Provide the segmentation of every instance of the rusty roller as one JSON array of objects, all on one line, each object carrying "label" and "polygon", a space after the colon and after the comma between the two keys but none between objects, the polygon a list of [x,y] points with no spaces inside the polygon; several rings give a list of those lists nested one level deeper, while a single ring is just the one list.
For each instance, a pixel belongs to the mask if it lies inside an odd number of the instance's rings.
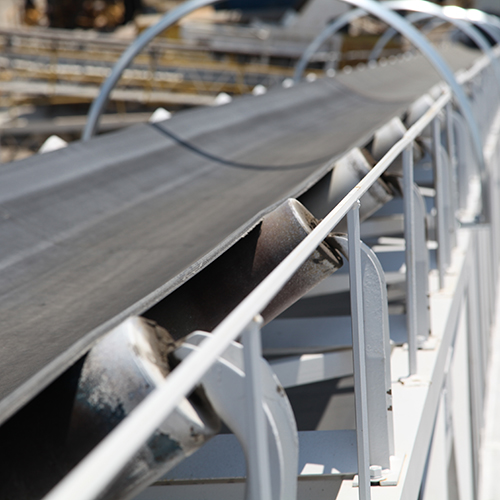
[{"label": "rusty roller", "polygon": [[[104,337],[86,356],[80,375],[68,435],[69,448],[81,452],[100,441],[112,427],[127,416],[170,371],[170,356],[177,344],[166,330],[143,318],[130,318]],[[211,281],[199,303],[187,303],[186,307],[192,311],[190,322],[196,321],[200,325],[209,318],[214,327],[219,318],[218,310],[225,312],[236,306],[250,290],[256,287],[319,222],[296,200],[290,199],[264,218],[257,231],[257,240],[250,239],[253,256],[248,267],[229,266],[224,254],[220,258],[226,271],[218,275],[218,283]],[[106,494],[106,499],[129,498],[195,451],[219,430],[220,421],[200,388],[192,395],[183,401],[155,433],[148,443],[132,461]],[[329,243],[322,243],[262,313],[265,321],[269,321],[294,302],[320,281],[341,266],[342,260],[334,239],[329,238]],[[182,322],[184,311],[179,315],[179,309],[169,309],[168,315]]]},{"label": "rusty roller", "polygon": [[[177,362],[171,355],[177,345],[165,330],[147,319],[132,317],[123,322],[106,335],[80,360],[2,428],[0,435],[2,463],[0,498],[40,499],[51,489],[135,408],[168,374]],[[189,397],[184,399],[161,425],[102,496],[108,500],[131,498],[196,450],[220,430],[220,420],[201,388],[197,388]]]},{"label": "rusty roller", "polygon": [[[68,450],[76,459],[81,458],[133,410],[171,372],[171,354],[177,346],[166,330],[152,322],[140,317],[131,317],[110,332],[89,352],[84,361],[78,383],[72,412],[70,417],[67,441]],[[188,398],[184,398],[171,415],[164,421],[102,497],[108,500],[131,498],[195,451],[220,430],[220,420],[201,388],[197,388]]]},{"label": "rusty roller", "polygon": [[[196,330],[211,331],[311,232],[318,222],[298,200],[289,199],[263,218],[262,222],[247,235],[210,265],[161,302],[145,313],[145,316],[154,320],[167,329],[175,339],[181,339]],[[313,254],[303,265],[262,313],[266,324],[292,304],[323,279],[343,265],[341,255],[332,243],[323,242]]]}]

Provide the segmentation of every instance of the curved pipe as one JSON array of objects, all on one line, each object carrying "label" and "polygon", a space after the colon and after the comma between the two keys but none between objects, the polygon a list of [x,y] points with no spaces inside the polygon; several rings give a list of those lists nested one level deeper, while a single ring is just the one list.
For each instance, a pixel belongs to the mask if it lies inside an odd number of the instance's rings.
[{"label": "curved pipe", "polygon": [[[486,170],[482,148],[481,136],[466,94],[455,78],[454,74],[444,60],[421,33],[412,25],[401,16],[397,14],[387,7],[387,2],[380,4],[372,0],[341,0],[380,18],[384,22],[397,30],[418,48],[437,71],[449,86],[464,117],[467,121],[472,138],[475,153],[480,169],[482,177],[486,177]],[[397,2],[405,4],[403,9],[419,11],[419,7],[429,2],[420,0],[416,2]],[[311,43],[310,48],[321,37],[327,39],[326,32],[331,35],[333,26],[338,23],[332,23]],[[300,63],[310,51],[308,46]],[[438,6],[429,3],[442,15]],[[480,33],[479,35],[485,43],[487,43]],[[466,23],[459,21],[461,25]]]},{"label": "curved pipe", "polygon": [[[464,8],[454,7],[446,12],[451,12],[453,17],[445,13],[445,9],[424,0],[397,0],[383,2],[383,6],[391,10],[405,10],[410,11],[431,17],[436,17],[452,24],[465,33],[470,39],[474,41],[487,56],[489,58],[494,69],[497,80],[500,86],[500,67],[495,57],[487,40],[484,36],[478,29],[471,25],[471,23],[479,25],[500,44],[500,36],[490,27],[487,31],[484,19],[480,21],[477,16],[468,16]],[[326,26],[324,29],[306,49],[296,66],[294,74],[294,83],[298,83],[301,79],[304,71],[311,58],[322,44],[347,24],[362,16],[366,15],[366,9],[356,9],[339,17],[332,23]],[[398,32],[402,31],[392,26],[390,27]],[[410,24],[410,19],[406,21]]]},{"label": "curved pipe", "polygon": [[469,13],[467,10],[457,6],[449,6],[441,7],[425,0],[390,0],[383,3],[386,7],[392,10],[405,10],[414,12],[425,13],[451,23],[461,30],[474,41],[479,44],[473,37],[472,32],[464,26],[474,25],[473,29],[477,32],[477,26],[482,29],[498,43],[500,43],[500,27],[486,16],[480,16]]},{"label": "curved pipe", "polygon": [[[458,29],[467,35],[480,49],[489,59],[495,74],[495,76],[500,88],[500,65],[488,41],[478,28],[472,25],[474,22],[468,19],[465,9],[458,7],[453,7],[454,16],[452,17],[445,13],[451,11],[437,5],[424,0],[391,0],[383,3],[387,8],[393,10],[403,10],[416,12],[429,15],[443,20],[452,24]],[[459,12],[462,12],[464,18],[459,18]]]},{"label": "curved pipe", "polygon": [[302,77],[304,71],[311,58],[319,49],[324,42],[325,42],[338,31],[351,22],[367,14],[364,9],[356,9],[355,10],[349,11],[335,19],[332,23],[327,25],[319,35],[311,42],[302,55],[295,67],[293,79],[294,83],[299,83]]},{"label": "curved pipe", "polygon": [[[397,30],[391,27],[386,30],[378,40],[371,52],[368,59],[368,62],[376,61],[380,56],[385,47],[393,37],[397,34]],[[412,24],[415,24],[421,21],[431,18],[431,22],[427,24],[420,30],[422,34],[424,34],[438,26],[445,23],[443,20],[434,18],[428,14],[422,13],[412,13],[405,18]]]},{"label": "curved pipe", "polygon": [[[480,28],[495,41],[496,44],[500,44],[500,21],[491,18],[495,16],[489,16],[477,9],[464,9],[454,6],[447,6],[443,7],[444,14],[449,17],[458,19],[471,23]],[[383,49],[397,32],[394,28],[389,28],[379,39],[373,49],[369,57],[369,62],[378,59]],[[434,18],[434,14],[416,12],[406,17],[407,20],[413,24],[430,18]],[[438,18],[439,25],[449,21]],[[420,31],[424,34],[424,28]]]},{"label": "curved pipe", "polygon": [[443,12],[448,16],[452,18],[462,19],[463,20],[472,23],[481,28],[498,44],[500,44],[500,20],[495,16],[489,15],[477,9],[465,9],[454,6],[448,5],[443,7]]},{"label": "curved pipe", "polygon": [[140,51],[154,38],[186,15],[199,8],[218,3],[223,0],[189,0],[169,12],[156,24],[152,26],[142,33],[124,52],[113,68],[111,73],[102,86],[99,94],[95,100],[93,101],[88,114],[88,118],[82,136],[82,141],[87,141],[94,136],[99,123],[100,117],[107,102],[110,94],[124,71]]}]

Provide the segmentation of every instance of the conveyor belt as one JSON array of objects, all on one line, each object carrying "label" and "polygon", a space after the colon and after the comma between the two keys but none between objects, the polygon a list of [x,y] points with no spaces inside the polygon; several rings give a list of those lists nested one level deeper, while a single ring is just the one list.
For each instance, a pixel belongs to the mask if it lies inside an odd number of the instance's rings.
[{"label": "conveyor belt", "polygon": [[[62,150],[0,167],[0,314],[1,322],[0,379],[0,421],[5,420],[84,353],[105,332],[131,314],[140,314],[206,265],[248,231],[264,213],[288,197],[302,193],[330,168],[330,161],[352,147],[364,143],[378,127],[406,109],[408,104],[438,81],[437,76],[421,57],[388,66],[382,70],[367,70],[342,77],[342,82],[327,78],[288,89],[276,88],[263,96],[240,98],[223,107],[192,110],[177,114],[172,120],[156,125],[140,125],[84,143],[75,143]],[[468,66],[477,53],[460,49],[452,53],[454,68]],[[347,85],[359,86],[361,80],[371,89],[368,96],[349,89]]]}]

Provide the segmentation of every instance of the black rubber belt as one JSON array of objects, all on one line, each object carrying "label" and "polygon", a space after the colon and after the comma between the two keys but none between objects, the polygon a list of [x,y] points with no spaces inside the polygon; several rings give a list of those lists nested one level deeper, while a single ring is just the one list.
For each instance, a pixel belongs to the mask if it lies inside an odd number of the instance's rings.
[{"label": "black rubber belt", "polygon": [[[177,114],[173,119],[156,125],[141,125],[97,138],[85,144],[76,142],[61,150],[0,167],[0,422],[6,419],[79,358],[98,338],[129,315],[142,313],[209,263],[254,226],[262,215],[286,198],[300,195],[330,169],[330,162],[350,148],[364,143],[378,127],[406,109],[409,103],[435,84],[438,78],[421,56],[380,70],[355,72],[339,81],[327,78],[286,89],[277,88],[262,96],[241,98],[226,106],[191,110]],[[471,63],[471,55],[459,50],[455,56],[457,67]],[[404,97],[393,98],[404,87]],[[360,94],[363,81],[368,93]],[[346,88],[351,81],[357,92]]]}]

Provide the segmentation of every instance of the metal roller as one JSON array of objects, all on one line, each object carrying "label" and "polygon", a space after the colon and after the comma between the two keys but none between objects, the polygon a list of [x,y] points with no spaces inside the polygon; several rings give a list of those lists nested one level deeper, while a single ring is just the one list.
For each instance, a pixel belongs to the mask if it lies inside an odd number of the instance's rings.
[{"label": "metal roller", "polygon": [[[131,317],[107,334],[86,356],[79,379],[72,413],[70,419],[67,443],[72,455],[84,456],[139,404],[171,372],[170,355],[177,346],[167,332],[152,322],[139,317]],[[147,443],[127,466],[104,496],[107,500],[131,498],[195,451],[220,430],[220,420],[200,388],[189,397],[184,399],[156,431]]]},{"label": "metal roller", "polygon": [[[395,117],[382,127],[375,132],[371,149],[371,154],[376,161],[380,161],[385,154],[389,151],[391,147],[403,137],[407,129],[399,118]],[[385,175],[391,175],[402,176],[402,158],[400,154],[394,161],[390,167],[386,170]]]},{"label": "metal roller", "polygon": [[[435,102],[429,94],[424,94],[412,104],[409,108],[406,118],[405,122],[407,127],[409,128],[419,120],[432,106]],[[422,138],[430,138],[432,134],[431,126],[429,124],[422,132]]]},{"label": "metal roller", "polygon": [[[41,498],[56,484],[130,413],[168,374],[177,361],[169,356],[177,346],[166,331],[152,322],[139,317],[131,317],[107,334],[78,362],[7,424],[0,435],[2,463],[0,498],[19,498],[33,500]],[[106,500],[131,498],[152,482],[195,451],[220,430],[220,420],[200,388],[183,400],[130,462],[103,496]]]},{"label": "metal roller", "polygon": [[[288,199],[271,213],[265,216],[260,224],[214,262],[150,310],[144,315],[155,320],[169,331],[175,339],[181,339],[196,330],[212,331],[229,312],[233,309],[308,235],[318,222],[302,204],[294,199]],[[322,280],[342,266],[342,259],[338,250],[324,241],[262,313],[265,323],[269,322]]]},{"label": "metal roller", "polygon": [[[358,148],[354,148],[346,155],[338,161],[335,165],[328,183],[328,190],[322,200],[322,207],[317,206],[314,208],[320,208],[321,216],[325,215],[339,203],[349,191],[353,189],[360,180],[371,170],[372,166],[363,152]],[[360,216],[360,220],[365,220],[377,210],[393,198],[393,193],[388,184],[380,177],[376,182],[361,199]],[[334,230],[342,233],[347,231],[347,223],[345,217],[336,227]]]},{"label": "metal roller", "polygon": [[[348,153],[335,163],[332,171],[328,174],[299,199],[317,218],[324,218],[371,169],[375,162],[368,152],[355,147]],[[384,179],[380,178],[361,199],[360,219],[365,220],[382,206],[393,198],[394,193],[389,184]],[[345,217],[336,227],[333,231],[343,233],[347,232],[347,225]]]}]

